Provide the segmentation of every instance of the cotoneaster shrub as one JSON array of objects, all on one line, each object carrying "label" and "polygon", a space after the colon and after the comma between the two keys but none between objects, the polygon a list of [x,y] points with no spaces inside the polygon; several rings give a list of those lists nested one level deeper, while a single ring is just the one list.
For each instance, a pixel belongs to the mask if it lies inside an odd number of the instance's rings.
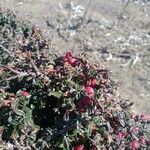
[{"label": "cotoneaster shrub", "polygon": [[[149,134],[147,126],[150,118],[145,115],[136,115],[130,111],[131,102],[122,98],[116,94],[118,86],[115,83],[110,77],[109,71],[99,64],[92,64],[88,63],[84,55],[74,56],[71,51],[67,52],[64,56],[51,55],[49,52],[49,46],[39,33],[39,30],[32,28],[27,37],[23,34],[21,34],[19,40],[14,42],[18,43],[17,51],[12,51],[10,55],[6,50],[7,48],[5,44],[2,45],[0,50],[3,56],[13,57],[10,62],[9,59],[0,65],[0,129],[1,141],[0,147],[4,149],[9,149],[28,150],[32,149],[49,150],[117,150],[140,150],[149,149]],[[7,59],[2,58],[2,63],[3,61]]]},{"label": "cotoneaster shrub", "polygon": [[67,52],[64,56],[56,58],[53,63],[45,63],[49,61],[43,56],[40,57],[43,63],[38,64],[32,55],[32,51],[25,51],[26,57],[23,64],[20,67],[17,63],[13,66],[7,66],[3,67],[3,72],[1,76],[3,75],[3,80],[5,80],[7,89],[1,87],[1,128],[2,140],[6,142],[11,142],[16,147],[25,147],[37,149],[52,149],[85,150],[108,149],[141,149],[147,148],[149,144],[146,127],[149,117],[142,115],[134,115],[128,110],[131,103],[115,96],[116,87],[115,83],[110,80],[108,71],[103,67],[99,65],[90,65],[84,58],[72,56],[71,52]]}]

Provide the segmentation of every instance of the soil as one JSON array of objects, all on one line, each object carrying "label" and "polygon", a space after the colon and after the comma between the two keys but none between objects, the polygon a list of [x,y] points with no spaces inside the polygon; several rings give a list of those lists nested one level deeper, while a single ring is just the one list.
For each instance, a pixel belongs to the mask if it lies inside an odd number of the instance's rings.
[{"label": "soil", "polygon": [[134,101],[135,103],[133,110],[139,113],[143,113],[150,114],[150,0],[132,0],[129,2],[125,0],[75,0],[71,4],[69,0],[33,0],[35,1],[27,0],[0,0],[1,5],[12,10],[21,20],[29,20],[33,24],[38,26],[44,33],[44,35],[50,38],[52,47],[59,54],[63,53],[68,50],[74,49],[74,53],[86,52],[88,58],[91,62],[104,64],[110,70],[114,80],[120,85],[119,94],[125,98]]}]

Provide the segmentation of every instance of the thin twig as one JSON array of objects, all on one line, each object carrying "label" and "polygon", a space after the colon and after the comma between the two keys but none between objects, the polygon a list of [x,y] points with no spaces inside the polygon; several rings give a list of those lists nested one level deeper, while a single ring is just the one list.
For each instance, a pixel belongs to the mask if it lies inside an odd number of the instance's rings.
[{"label": "thin twig", "polygon": [[31,64],[35,70],[38,76],[39,75],[41,74],[39,70],[33,60],[32,59],[30,60]]},{"label": "thin twig", "polygon": [[91,1],[93,0],[89,0],[89,2],[84,14],[82,21],[82,25],[86,19],[86,16],[91,5]]},{"label": "thin twig", "polygon": [[119,22],[121,19],[120,19],[123,15],[130,2],[130,0],[128,0],[120,13],[117,20],[114,24],[113,27],[114,25],[117,26]]},{"label": "thin twig", "polygon": [[17,74],[13,76],[6,79],[8,82],[8,80],[12,80],[18,78],[24,77],[27,76],[31,76],[29,75],[34,76],[35,76],[35,73],[31,72],[32,73],[22,72],[18,71],[9,66],[5,66],[3,67],[9,70],[15,74]]},{"label": "thin twig", "polygon": [[123,9],[119,16],[122,17],[122,16],[130,2],[130,0],[128,0],[123,8]]},{"label": "thin twig", "polygon": [[11,57],[15,57],[13,56],[12,55],[8,49],[7,49],[2,45],[0,45],[0,46],[3,50],[5,52],[11,56]]},{"label": "thin twig", "polygon": [[19,74],[8,78],[6,79],[7,81],[16,79],[17,78],[21,78],[29,76],[31,76],[35,77],[36,76],[35,73],[31,72],[32,73],[23,72],[19,72]]},{"label": "thin twig", "polygon": [[136,54],[135,58],[132,63],[131,68],[133,68],[137,62],[138,62],[140,58],[138,54]]},{"label": "thin twig", "polygon": [[36,72],[37,75],[39,76],[41,73],[36,65],[31,57],[30,53],[27,52],[28,58],[32,66]]},{"label": "thin twig", "polygon": [[[89,9],[91,5],[92,0],[89,0],[87,7],[81,21],[80,26],[81,28],[81,24],[83,28],[84,26],[84,22],[85,24],[87,14]],[[79,30],[78,33],[79,35],[79,32],[82,30]]]},{"label": "thin twig", "polygon": [[9,66],[5,66],[3,67],[9,70],[15,74],[18,74],[22,73],[18,71]]},{"label": "thin twig", "polygon": [[46,76],[40,73],[40,74],[39,74],[32,72],[29,73],[25,72],[20,72],[8,66],[5,67],[10,70],[12,72],[16,74],[15,76],[10,77],[6,79],[7,81],[17,79],[15,78],[20,78],[28,76],[36,77],[36,75],[39,76],[40,75],[41,79],[43,79],[47,82],[49,83],[50,81],[50,79]]}]

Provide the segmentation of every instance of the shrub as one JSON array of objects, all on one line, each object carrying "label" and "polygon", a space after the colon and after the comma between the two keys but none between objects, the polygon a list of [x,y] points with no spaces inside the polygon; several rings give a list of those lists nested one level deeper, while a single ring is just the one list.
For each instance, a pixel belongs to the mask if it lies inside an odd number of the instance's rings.
[{"label": "shrub", "polygon": [[49,46],[45,40],[39,34],[39,30],[32,28],[31,33],[27,37],[21,33],[20,40],[15,42],[19,44],[18,50],[11,51],[11,55],[7,51],[7,47],[4,43],[1,47],[1,52],[9,57],[13,57],[14,59],[8,60],[3,64],[1,60],[0,79],[0,131],[1,137],[4,143],[3,145],[4,149],[27,149],[78,150],[94,150],[117,149],[129,149],[133,150],[140,149],[148,149],[149,143],[147,125],[149,121],[149,117],[144,115],[134,115],[130,110],[131,102],[122,98],[116,94],[117,86],[110,77],[109,71],[99,64],[89,64],[82,53],[79,57],[73,56],[72,52],[67,52],[64,56],[58,57],[57,55],[52,59],[53,55],[49,55]]}]

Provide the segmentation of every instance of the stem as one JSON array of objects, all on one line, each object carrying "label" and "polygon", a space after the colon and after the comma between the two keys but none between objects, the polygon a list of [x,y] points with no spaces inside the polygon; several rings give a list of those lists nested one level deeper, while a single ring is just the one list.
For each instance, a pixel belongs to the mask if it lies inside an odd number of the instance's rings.
[{"label": "stem", "polygon": [[31,72],[33,73],[21,72],[19,72],[19,74],[8,78],[6,79],[7,81],[17,79],[15,78],[20,78],[28,76],[33,76],[34,78],[35,74],[36,73]]},{"label": "stem", "polygon": [[9,52],[10,51],[3,46],[1,44],[0,46],[3,50],[5,52],[8,54],[12,57],[13,57],[15,56],[11,56],[13,55]]},{"label": "stem", "polygon": [[38,68],[31,57],[30,53],[26,52],[28,56],[28,58],[32,66],[36,72],[37,75],[39,76],[41,74]]}]

